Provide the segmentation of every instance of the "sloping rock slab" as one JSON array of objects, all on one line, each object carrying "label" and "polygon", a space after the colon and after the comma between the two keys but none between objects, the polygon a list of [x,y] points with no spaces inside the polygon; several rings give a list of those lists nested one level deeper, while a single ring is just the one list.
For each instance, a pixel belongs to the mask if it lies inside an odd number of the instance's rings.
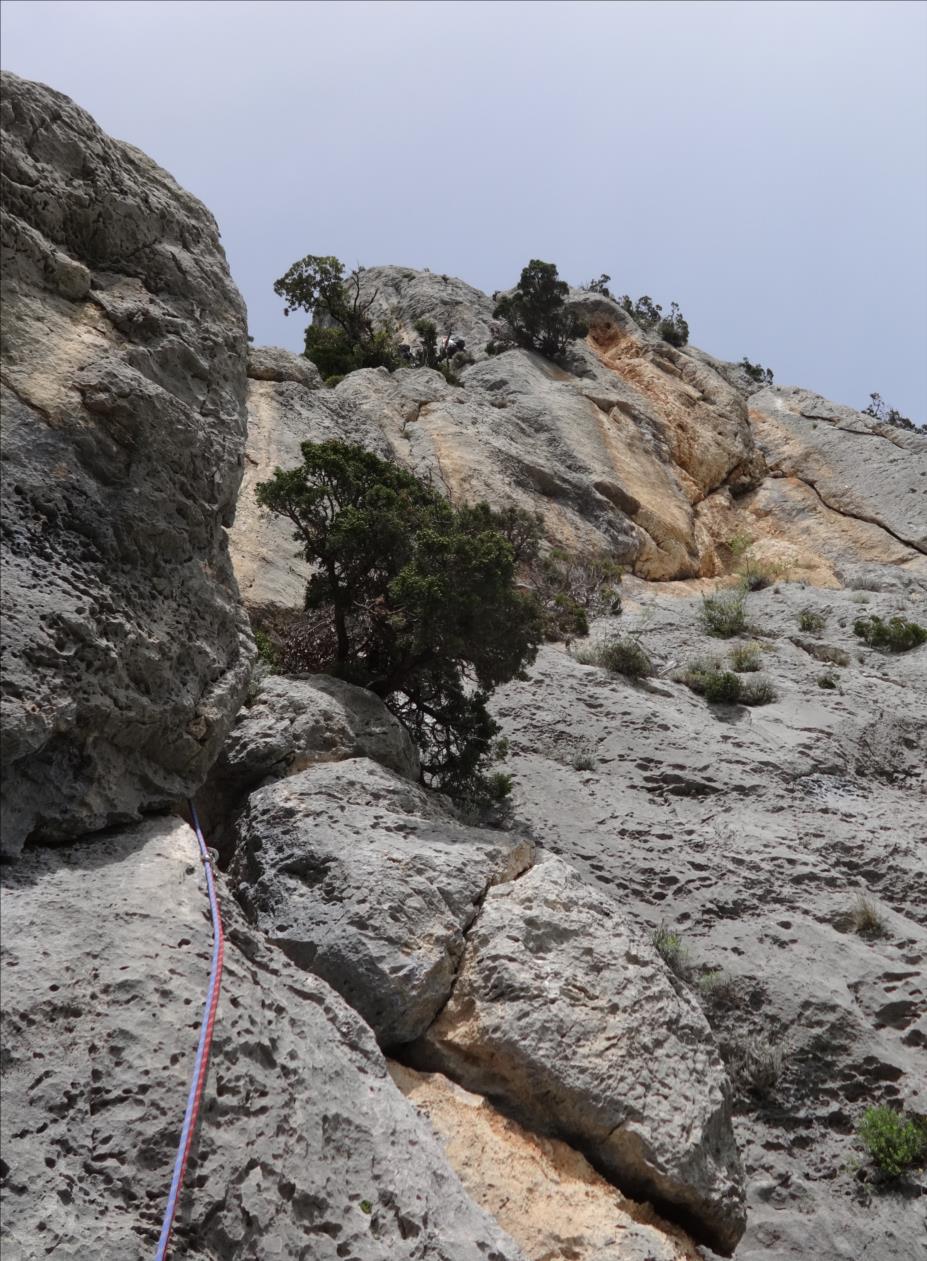
[{"label": "sloping rock slab", "polygon": [[88,115],[59,93],[11,75],[3,75],[3,621],[3,848],[15,855],[28,837],[56,839],[131,820],[197,788],[219,749],[247,687],[254,649],[231,569],[224,527],[231,522],[241,475],[245,430],[245,314],[209,212],[140,151],[107,137]]},{"label": "sloping rock slab", "polygon": [[320,765],[260,789],[251,796],[237,823],[238,843],[235,860],[239,896],[261,929],[298,964],[328,981],[373,1028],[382,1046],[408,1042],[422,1034],[448,997],[464,945],[464,934],[490,884],[514,877],[531,862],[532,846],[505,833],[464,827],[445,816],[437,800],[392,772],[363,759]]},{"label": "sloping rock slab", "polygon": [[649,1199],[703,1242],[730,1254],[745,1229],[743,1174],[731,1128],[730,1087],[704,1015],[690,995],[674,984],[650,945],[630,927],[615,904],[586,885],[573,867],[551,858],[516,881],[491,890],[472,930],[451,999],[416,1050],[418,1060],[507,1105],[525,1122],[580,1147],[597,1166],[633,1197]]},{"label": "sloping rock slab", "polygon": [[[2,1114],[3,1261],[32,1261],[52,1254],[63,1261],[131,1261],[154,1254],[183,1113],[209,966],[211,936],[202,873],[192,834],[180,820],[163,819],[67,848],[34,850],[6,874],[3,889],[4,1043]],[[302,973],[249,930],[230,896],[222,896],[227,938],[223,987],[201,1120],[180,1205],[171,1255],[191,1261],[385,1261],[520,1261],[521,1253],[488,1216],[470,1201],[428,1128],[394,1087],[370,1031],[325,983]]]}]

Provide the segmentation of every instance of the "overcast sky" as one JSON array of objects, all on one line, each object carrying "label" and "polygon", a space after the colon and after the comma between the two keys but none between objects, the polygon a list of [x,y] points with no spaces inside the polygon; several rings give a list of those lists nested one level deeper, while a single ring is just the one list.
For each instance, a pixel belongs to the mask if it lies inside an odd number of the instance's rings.
[{"label": "overcast sky", "polygon": [[454,274],[487,291],[512,285],[530,257],[553,261],[572,284],[609,272],[614,290],[681,303],[694,344],[727,359],[745,355],[775,369],[777,384],[802,384],[838,401],[863,406],[872,390],[916,420],[927,416],[927,5],[916,0],[866,2],[654,0],[650,3],[342,0],[334,3],[158,0],[6,0],[2,5],[2,65],[71,95],[109,132],[144,149],[209,206],[218,221],[234,275],[246,299],[255,341],[301,348],[302,320],[285,320],[271,283],[304,253],[336,254],[349,264],[395,263]]}]

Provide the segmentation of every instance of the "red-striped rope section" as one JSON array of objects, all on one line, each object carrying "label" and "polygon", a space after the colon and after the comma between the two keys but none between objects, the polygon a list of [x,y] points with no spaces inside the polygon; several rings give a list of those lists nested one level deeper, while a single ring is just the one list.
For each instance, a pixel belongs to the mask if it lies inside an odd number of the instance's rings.
[{"label": "red-striped rope section", "polygon": [[195,807],[190,800],[189,806],[204,869],[213,927],[213,952],[209,982],[193,1072],[162,1229],[155,1257],[157,1261],[165,1261],[167,1254],[207,1073],[209,1057],[220,989],[224,952],[224,934],[211,862]]}]

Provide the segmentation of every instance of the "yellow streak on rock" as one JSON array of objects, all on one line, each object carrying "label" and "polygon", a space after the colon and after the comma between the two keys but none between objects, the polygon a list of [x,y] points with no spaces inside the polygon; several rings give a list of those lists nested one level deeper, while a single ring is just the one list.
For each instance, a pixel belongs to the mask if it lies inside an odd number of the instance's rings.
[{"label": "yellow streak on rock", "polygon": [[563,1142],[536,1135],[503,1116],[486,1100],[461,1088],[440,1074],[422,1074],[392,1062],[389,1070],[398,1087],[430,1122],[467,1191],[518,1243],[531,1261],[699,1261],[699,1255],[685,1233],[661,1220],[650,1207],[630,1201],[593,1170],[584,1157]]}]

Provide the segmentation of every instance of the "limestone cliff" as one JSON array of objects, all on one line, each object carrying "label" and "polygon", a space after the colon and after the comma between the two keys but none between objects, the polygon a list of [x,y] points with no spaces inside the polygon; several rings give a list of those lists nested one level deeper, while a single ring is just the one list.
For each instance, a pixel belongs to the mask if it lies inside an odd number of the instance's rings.
[{"label": "limestone cliff", "polygon": [[412,323],[424,314],[442,330],[463,335],[476,362],[460,372],[462,387],[452,387],[436,372],[406,368],[391,374],[384,369],[352,373],[333,390],[299,384],[300,365],[275,380],[250,380],[248,466],[232,545],[245,602],[299,604],[306,576],[284,525],[262,517],[253,499],[253,486],[278,466],[297,463],[300,441],[335,437],[358,442],[434,481],[455,501],[513,502],[541,513],[548,536],[570,550],[604,549],[644,579],[667,580],[719,576],[731,570],[730,539],[750,534],[756,555],[818,585],[839,586],[842,566],[864,562],[889,564],[927,575],[924,479],[927,462],[924,437],[889,429],[847,408],[836,407],[805,391],[775,388],[758,393],[737,369],[691,347],[679,350],[641,328],[609,298],[574,291],[571,300],[591,329],[562,368],[521,349],[488,358],[492,303],[490,298],[456,280],[394,267],[376,267],[364,273],[365,294],[377,296],[373,309],[413,340]]},{"label": "limestone cliff", "polygon": [[[12,1259],[150,1256],[170,1178],[211,946],[200,861],[178,808],[193,790],[219,852],[228,953],[212,1063],[172,1253],[200,1261],[338,1261],[695,1261],[715,1248],[742,1261],[916,1256],[924,1238],[922,1169],[893,1188],[874,1173],[853,1137],[862,1107],[881,1102],[924,1115],[926,647],[894,655],[866,645],[853,629],[861,613],[927,620],[927,442],[796,388],[758,389],[737,367],[646,333],[602,294],[571,293],[590,331],[559,366],[520,349],[489,357],[493,300],[458,279],[389,266],[363,274],[373,312],[411,338],[421,316],[465,339],[472,358],[456,387],[428,369],[357,371],[329,390],[306,359],[276,348],[246,349],[244,315],[208,212],[138,151],[109,139],[66,97],[12,77],[4,80],[7,299],[4,304],[5,807],[14,862],[3,869],[2,1251]],[[603,549],[627,567],[622,612],[592,625],[591,644],[631,634],[652,659],[651,676],[636,681],[589,663],[580,646],[553,645],[493,699],[517,784],[509,826],[488,830],[418,781],[419,759],[408,733],[372,694],[332,677],[251,675],[252,647],[225,540],[247,605],[299,607],[307,575],[288,528],[256,512],[254,485],[318,438],[351,439],[428,477],[453,499],[516,503],[542,514],[549,539],[577,552]],[[684,681],[694,658],[759,667],[766,705],[710,704]],[[744,596],[745,627],[729,643],[707,635],[700,595],[733,582],[746,557],[762,580]]]}]

